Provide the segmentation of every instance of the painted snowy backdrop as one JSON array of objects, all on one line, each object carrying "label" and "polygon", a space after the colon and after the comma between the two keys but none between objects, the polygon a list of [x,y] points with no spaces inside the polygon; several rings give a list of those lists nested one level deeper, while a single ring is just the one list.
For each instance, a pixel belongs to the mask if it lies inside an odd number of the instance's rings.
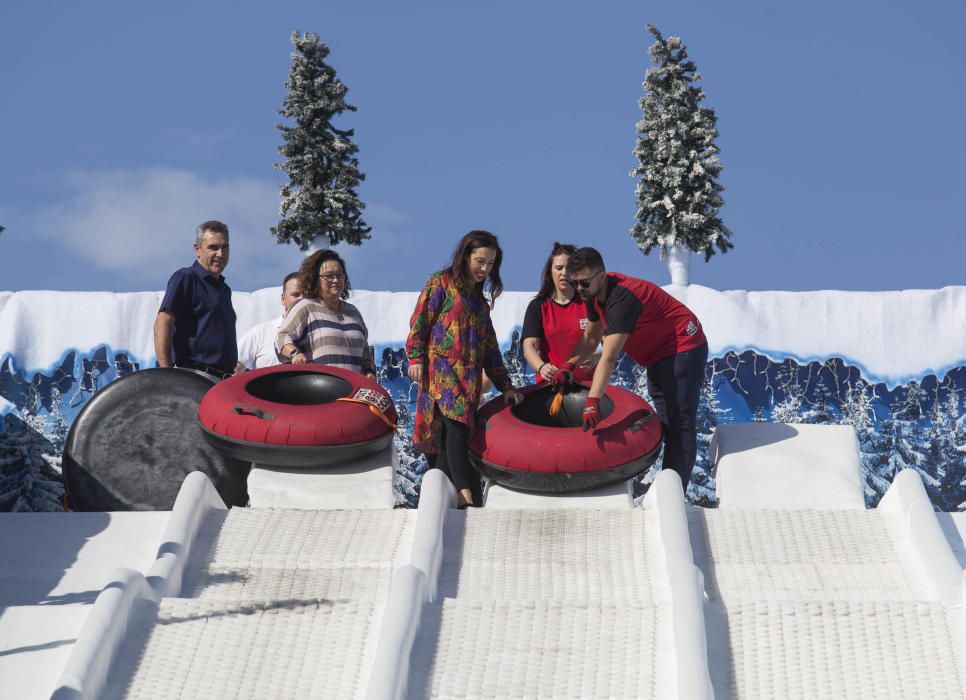
[{"label": "painted snowy backdrop", "polygon": [[[755,421],[850,424],[855,428],[860,445],[867,505],[874,506],[898,471],[909,466],[920,472],[935,508],[948,511],[966,510],[966,286],[922,291],[868,293],[848,292],[721,292],[694,285],[666,289],[689,305],[703,321],[711,346],[699,417],[699,457],[688,495],[693,504],[714,505],[717,499],[706,449],[716,424]],[[43,292],[0,293],[0,511],[33,511],[62,509],[61,453],[72,420],[91,397],[114,379],[155,364],[151,328],[162,294],[153,292],[128,294]],[[356,292],[353,298],[367,322],[380,367],[379,380],[395,398],[400,418],[399,502],[414,506],[425,463],[412,449],[409,437],[415,389],[406,377],[403,346],[416,293]],[[520,350],[519,330],[530,293],[505,293],[498,301],[492,317],[508,363],[517,384],[533,381]],[[277,288],[234,294],[239,333],[279,312]],[[625,357],[615,372],[614,382],[646,397],[646,372]],[[660,463],[640,480],[638,492],[643,495]]]}]

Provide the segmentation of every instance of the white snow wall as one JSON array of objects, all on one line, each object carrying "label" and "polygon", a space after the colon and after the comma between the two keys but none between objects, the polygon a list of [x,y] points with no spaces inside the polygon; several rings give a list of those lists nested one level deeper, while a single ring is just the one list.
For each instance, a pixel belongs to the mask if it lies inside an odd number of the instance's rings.
[{"label": "white snow wall", "polygon": [[[889,405],[919,401],[919,416],[893,407],[895,416],[902,415],[910,434],[939,429],[949,433],[953,452],[960,455],[960,464],[946,463],[942,472],[927,473],[940,491],[944,481],[957,483],[956,469],[964,468],[966,436],[963,408],[966,386],[966,286],[895,292],[722,292],[696,285],[665,288],[697,313],[709,338],[709,377],[721,393],[709,396],[710,423],[787,417],[790,406],[806,421],[814,413],[822,414],[815,421],[862,422],[852,406],[826,411],[816,408],[817,394],[808,385],[808,377],[830,370],[829,386],[843,380],[856,381],[871,395],[870,405],[859,404],[874,428],[890,417]],[[162,293],[86,293],[27,291],[0,293],[0,410],[7,433],[22,425],[46,434],[56,452],[58,436],[91,394],[124,371],[154,366],[152,326]],[[378,360],[389,349],[387,379],[395,395],[404,390],[399,351],[403,346],[417,292],[400,293],[356,291],[351,299],[366,320]],[[253,325],[280,314],[279,288],[233,293],[239,336]],[[492,315],[503,349],[510,351],[532,293],[510,292],[499,297]],[[0,438],[0,499],[16,457]],[[645,393],[643,377],[628,361],[618,382]],[[937,440],[909,447],[913,454],[936,448]],[[859,394],[836,388],[839,405]],[[952,506],[965,507],[966,494],[956,494]],[[878,464],[878,478],[898,464]],[[877,444],[880,463],[890,446]],[[919,459],[911,453],[899,456],[905,463]],[[797,372],[796,382],[788,383],[789,367]],[[50,386],[57,386],[57,401],[50,399]],[[866,446],[872,452],[874,434]],[[944,415],[933,409],[939,403]]]}]

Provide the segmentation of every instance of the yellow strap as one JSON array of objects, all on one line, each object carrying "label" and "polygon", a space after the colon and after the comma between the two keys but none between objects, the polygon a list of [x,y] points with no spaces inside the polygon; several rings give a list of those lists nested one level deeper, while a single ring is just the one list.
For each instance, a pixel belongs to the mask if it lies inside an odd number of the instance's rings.
[{"label": "yellow strap", "polygon": [[375,406],[367,401],[360,399],[356,399],[352,397],[343,397],[336,400],[361,404],[367,406],[372,412],[375,415],[393,431],[397,433],[397,426],[381,411]]},{"label": "yellow strap", "polygon": [[550,406],[549,411],[550,416],[556,416],[560,411],[562,407],[563,399],[563,387],[560,387],[557,391],[555,396]]}]

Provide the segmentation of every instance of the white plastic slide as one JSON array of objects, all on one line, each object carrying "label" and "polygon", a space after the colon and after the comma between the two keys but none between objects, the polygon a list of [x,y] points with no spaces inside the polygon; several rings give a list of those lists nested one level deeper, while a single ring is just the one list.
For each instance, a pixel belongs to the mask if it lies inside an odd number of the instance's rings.
[{"label": "white plastic slide", "polygon": [[[412,697],[733,698],[815,697],[966,698],[966,577],[914,471],[901,472],[878,508],[844,507],[854,498],[853,481],[835,473],[854,467],[847,450],[832,457],[794,501],[772,509],[740,501],[745,488],[767,503],[769,483],[780,489],[782,468],[802,472],[828,456],[828,445],[850,443],[841,433],[830,443],[821,432],[765,427],[762,434],[718,443],[719,464],[729,465],[730,500],[717,509],[687,508],[676,473],[659,473],[639,509],[632,508],[623,486],[591,497],[544,499],[490,490],[495,499],[482,509],[457,510],[454,488],[439,470],[425,474],[417,511],[382,509],[308,510],[256,508],[223,510],[204,476],[186,480],[155,565],[146,576],[124,571],[102,592],[62,677],[56,698],[171,697],[363,697],[373,699]],[[795,453],[774,460],[759,450]]]},{"label": "white plastic slide", "polygon": [[701,574],[692,563],[681,485],[675,474],[660,475],[646,498],[644,509],[631,509],[623,487],[616,490],[618,507],[591,508],[578,497],[552,499],[554,507],[526,508],[440,509],[450,486],[430,472],[424,481],[417,536],[438,541],[417,564],[430,581],[428,602],[423,609],[411,655],[405,694],[400,687],[387,697],[630,697],[711,698],[702,612]]}]

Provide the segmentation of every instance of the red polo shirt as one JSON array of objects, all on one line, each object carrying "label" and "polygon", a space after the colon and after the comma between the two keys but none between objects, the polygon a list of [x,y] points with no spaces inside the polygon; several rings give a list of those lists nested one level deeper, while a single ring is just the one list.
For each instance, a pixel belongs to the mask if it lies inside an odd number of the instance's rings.
[{"label": "red polo shirt", "polygon": [[[575,294],[574,299],[563,305],[557,303],[551,298],[542,299],[536,296],[528,305],[525,315],[521,339],[538,338],[540,357],[558,367],[562,366],[569,358],[582,335],[587,322],[588,311],[582,299]],[[576,368],[573,375],[577,380],[590,381],[593,377],[593,368],[587,369]],[[536,383],[545,381],[538,373]]]},{"label": "red polo shirt", "polygon": [[691,310],[658,286],[650,282],[616,273],[607,273],[608,292],[603,304],[596,300],[587,306],[587,318],[593,322],[603,319],[604,335],[623,333],[629,334],[623,350],[638,363],[647,367],[666,357],[698,347],[707,341],[700,322]]}]

